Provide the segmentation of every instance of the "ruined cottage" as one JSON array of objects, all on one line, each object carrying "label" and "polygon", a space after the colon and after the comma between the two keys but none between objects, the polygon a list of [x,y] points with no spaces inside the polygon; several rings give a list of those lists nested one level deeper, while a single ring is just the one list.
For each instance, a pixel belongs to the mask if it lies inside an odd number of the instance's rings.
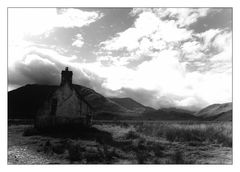
[{"label": "ruined cottage", "polygon": [[35,121],[35,127],[39,129],[45,129],[54,128],[78,126],[90,126],[93,113],[93,108],[90,103],[86,101],[83,95],[79,91],[76,87],[76,85],[72,84],[72,80],[73,72],[68,70],[67,66],[66,68],[61,74],[61,81],[60,85],[47,99],[39,110],[36,116]]}]

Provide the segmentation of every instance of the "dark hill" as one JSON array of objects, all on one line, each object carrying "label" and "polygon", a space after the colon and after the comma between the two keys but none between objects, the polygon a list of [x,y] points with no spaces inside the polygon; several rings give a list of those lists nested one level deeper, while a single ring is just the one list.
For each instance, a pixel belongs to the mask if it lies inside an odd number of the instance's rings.
[{"label": "dark hill", "polygon": [[[143,105],[130,98],[107,98],[96,92],[92,89],[79,85],[73,85],[74,88],[83,96],[85,100],[89,102],[97,112],[94,119],[104,119],[110,120],[115,119],[132,120],[143,120],[147,119],[152,120],[184,120],[189,119],[191,120],[197,118],[192,116],[190,112],[173,108],[156,110],[152,108]],[[9,118],[15,118],[19,119],[24,118],[34,118],[35,115],[40,107],[48,97],[56,90],[57,86],[38,85],[35,84],[31,85],[27,85],[12,91],[8,92],[8,110]]]},{"label": "dark hill", "polygon": [[[94,118],[95,119],[111,120],[115,119],[130,120],[200,120],[207,120],[232,121],[232,103],[219,104],[215,104],[207,107],[195,113],[190,111],[185,110],[176,108],[165,108],[157,110],[143,105],[130,98],[107,98],[91,89],[80,85],[72,85],[84,98],[87,101],[93,106],[97,113]],[[30,119],[34,117],[40,107],[47,98],[56,90],[57,86],[38,85],[34,84],[32,85],[27,85],[12,91],[8,92],[8,116],[11,120],[11,118],[18,118],[16,119],[26,118]]]},{"label": "dark hill", "polygon": [[195,116],[193,116],[193,112],[181,109],[173,108],[164,108],[152,112],[148,112],[143,114],[143,118],[150,120],[197,120],[199,119]]},{"label": "dark hill", "polygon": [[225,112],[218,115],[214,120],[217,121],[232,121],[232,110]]},{"label": "dark hill", "polygon": [[194,115],[205,120],[210,120],[227,121],[231,121],[232,119],[232,103],[225,103],[223,104],[215,104],[208,106],[197,112]]},{"label": "dark hill", "polygon": [[[38,85],[34,84],[32,85],[27,85],[12,91],[8,92],[8,110],[9,118],[19,118],[17,119],[26,118],[34,118],[35,115],[40,107],[43,103],[48,97],[52,93],[56,90],[57,86]],[[123,114],[128,112],[129,110],[114,102],[106,98],[100,94],[89,88],[83,86],[77,85],[73,85],[74,88],[78,90],[85,99],[99,112],[107,112],[109,113],[114,112],[119,114]]]},{"label": "dark hill", "polygon": [[108,98],[111,100],[128,109],[136,113],[140,113],[139,114],[146,112],[155,111],[155,109],[147,106],[145,106],[130,98]]},{"label": "dark hill", "polygon": [[44,101],[57,87],[58,86],[53,86],[35,85],[27,85],[14,90],[8,92],[8,117],[11,118],[20,118],[18,119],[25,118],[33,118],[37,111]]},{"label": "dark hill", "polygon": [[123,106],[109,99],[98,93],[92,89],[79,85],[73,85],[75,89],[79,90],[78,91],[85,99],[87,101],[91,104],[96,111],[101,112],[114,112],[122,114],[123,113],[127,113],[129,110]]}]

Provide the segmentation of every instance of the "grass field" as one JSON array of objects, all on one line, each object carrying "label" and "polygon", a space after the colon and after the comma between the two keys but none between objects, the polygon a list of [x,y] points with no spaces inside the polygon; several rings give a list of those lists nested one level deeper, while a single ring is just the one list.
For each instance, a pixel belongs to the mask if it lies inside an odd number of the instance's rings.
[{"label": "grass field", "polygon": [[8,134],[8,164],[50,164],[54,163],[67,164],[71,163],[80,164],[232,164],[232,122],[202,122],[170,121],[153,122],[149,121],[95,121],[92,129],[75,133],[61,133],[57,135],[53,133],[52,134],[40,133],[34,129],[32,125],[9,125]]}]

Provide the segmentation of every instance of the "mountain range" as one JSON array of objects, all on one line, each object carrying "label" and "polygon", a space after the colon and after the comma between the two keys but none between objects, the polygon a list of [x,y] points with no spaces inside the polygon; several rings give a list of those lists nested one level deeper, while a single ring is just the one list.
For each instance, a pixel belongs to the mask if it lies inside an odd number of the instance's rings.
[{"label": "mountain range", "polygon": [[[211,105],[197,112],[194,112],[182,109],[176,108],[162,108],[157,110],[151,107],[145,106],[134,100],[130,98],[105,97],[92,89],[79,85],[73,85],[84,97],[94,108],[96,111],[94,119],[99,120],[111,120],[115,119],[122,120],[213,120],[228,121],[232,120],[232,103],[221,104],[217,104]],[[8,118],[10,119],[14,118],[19,119],[30,119],[34,118],[39,108],[52,92],[57,89],[57,86],[41,85],[33,84],[31,85],[29,84],[14,90],[8,92]]]},{"label": "mountain range", "polygon": [[194,114],[195,116],[204,119],[212,120],[223,121],[232,121],[232,103],[226,103],[222,104],[213,104],[204,108],[203,109],[199,111]]}]

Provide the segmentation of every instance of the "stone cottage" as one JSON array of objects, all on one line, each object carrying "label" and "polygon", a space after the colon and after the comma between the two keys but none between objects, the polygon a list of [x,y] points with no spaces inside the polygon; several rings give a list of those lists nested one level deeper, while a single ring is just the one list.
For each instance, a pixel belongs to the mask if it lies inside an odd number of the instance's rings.
[{"label": "stone cottage", "polygon": [[84,126],[90,126],[92,117],[94,111],[92,106],[87,102],[76,87],[76,85],[72,84],[72,80],[73,72],[68,70],[68,66],[61,74],[61,81],[60,85],[47,99],[39,110],[36,116],[35,121],[35,127],[39,129],[59,128],[61,127]]}]

